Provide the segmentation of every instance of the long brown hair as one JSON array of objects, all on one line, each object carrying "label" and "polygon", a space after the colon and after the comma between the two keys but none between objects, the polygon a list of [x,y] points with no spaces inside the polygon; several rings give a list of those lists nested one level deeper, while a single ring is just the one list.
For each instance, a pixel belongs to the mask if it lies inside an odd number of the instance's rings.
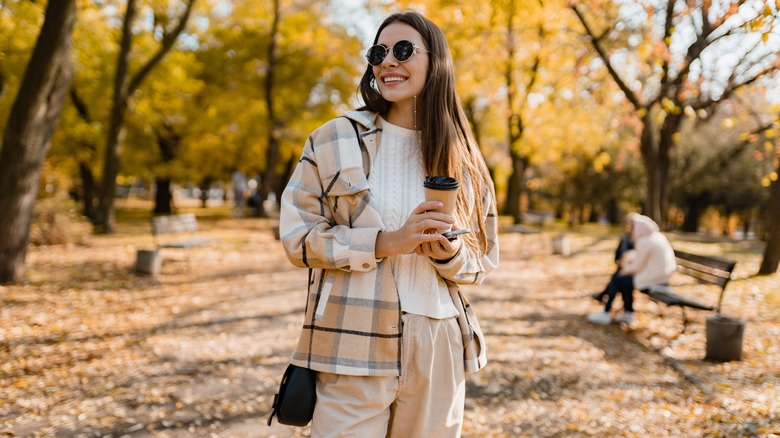
[{"label": "long brown hair", "polygon": [[[456,211],[456,216],[460,225],[466,227],[471,226],[472,218],[467,217],[469,197],[465,189],[470,188],[473,194],[474,210],[479,228],[477,238],[482,251],[486,251],[487,245],[482,197],[492,184],[487,167],[475,140],[456,89],[453,61],[445,35],[437,25],[417,12],[408,10],[388,16],[377,31],[373,44],[377,44],[379,36],[386,26],[395,22],[402,22],[417,30],[424,40],[428,53],[428,73],[424,87],[416,102],[416,125],[419,130],[424,168],[428,175],[445,175],[455,177],[461,182]],[[361,108],[387,116],[392,103],[384,99],[378,90],[371,64],[367,66],[358,88],[366,105]],[[469,234],[468,243],[476,244],[477,240]]]}]

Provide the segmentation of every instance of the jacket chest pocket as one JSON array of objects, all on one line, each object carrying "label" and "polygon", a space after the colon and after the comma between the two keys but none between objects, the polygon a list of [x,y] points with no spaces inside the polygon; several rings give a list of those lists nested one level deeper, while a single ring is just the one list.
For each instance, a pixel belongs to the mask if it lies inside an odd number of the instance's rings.
[{"label": "jacket chest pocket", "polygon": [[331,210],[333,218],[338,225],[354,226],[362,212],[367,208],[370,202],[370,192],[367,179],[362,167],[349,167],[338,170],[331,178],[321,178],[323,190],[323,200]]}]

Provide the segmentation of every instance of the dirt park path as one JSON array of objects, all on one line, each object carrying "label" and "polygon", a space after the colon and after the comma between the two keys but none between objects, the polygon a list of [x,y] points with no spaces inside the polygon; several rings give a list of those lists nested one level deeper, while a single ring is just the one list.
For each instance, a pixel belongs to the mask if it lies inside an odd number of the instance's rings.
[{"label": "dirt park path", "polygon": [[[308,437],[309,430],[265,425],[273,397],[302,320],[306,271],[291,266],[271,232],[272,221],[257,219],[223,219],[204,222],[201,233],[218,239],[214,245],[190,251],[188,263],[184,253],[165,250],[162,274],[153,279],[131,273],[136,250],[152,247],[145,224],[121,224],[115,235],[93,237],[87,245],[32,248],[28,258],[30,281],[24,285],[0,287],[0,436],[83,437]],[[501,240],[501,265],[481,287],[466,288],[487,335],[490,363],[484,371],[468,377],[464,437],[495,437],[632,436],[641,437],[780,436],[780,276],[753,277],[761,257],[758,244],[672,237],[674,245],[705,253],[724,253],[738,259],[737,277],[727,291],[724,308],[748,321],[743,361],[722,364],[704,361],[704,312],[694,312],[690,331],[662,349],[680,328],[679,310],[660,307],[643,297],[637,297],[638,320],[634,328],[589,325],[583,316],[600,308],[588,295],[602,288],[613,268],[610,260],[617,235],[601,228],[571,233],[573,253],[569,258],[550,254],[551,231],[537,234],[503,233]]]}]

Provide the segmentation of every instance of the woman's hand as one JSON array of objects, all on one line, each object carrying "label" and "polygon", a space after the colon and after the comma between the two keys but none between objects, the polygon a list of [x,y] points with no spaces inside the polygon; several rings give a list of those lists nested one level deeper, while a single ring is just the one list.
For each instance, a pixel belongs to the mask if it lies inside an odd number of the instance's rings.
[{"label": "woman's hand", "polygon": [[[455,256],[462,246],[462,241],[456,237],[451,241],[445,238],[442,240],[422,243],[414,250],[418,255],[430,257],[430,258],[441,261],[448,260]],[[453,226],[453,230],[458,229]]]},{"label": "woman's hand", "polygon": [[429,247],[433,244],[437,246],[440,242],[442,245],[451,244],[446,238],[439,233],[431,230],[450,230],[455,221],[454,217],[435,210],[444,206],[440,201],[427,201],[418,205],[412,212],[402,227],[398,230],[380,232],[377,237],[375,252],[376,258],[382,258],[394,255],[411,253],[416,251],[422,243],[426,243]]}]

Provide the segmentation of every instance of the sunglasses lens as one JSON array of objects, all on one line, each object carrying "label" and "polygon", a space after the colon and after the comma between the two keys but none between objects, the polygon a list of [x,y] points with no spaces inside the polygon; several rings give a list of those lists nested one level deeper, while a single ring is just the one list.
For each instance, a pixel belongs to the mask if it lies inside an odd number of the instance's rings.
[{"label": "sunglasses lens", "polygon": [[386,56],[387,52],[387,48],[381,45],[375,45],[370,48],[367,53],[366,56],[368,63],[374,66],[378,66],[382,63]]},{"label": "sunglasses lens", "polygon": [[405,40],[401,40],[396,43],[393,47],[393,56],[400,62],[404,62],[410,59],[414,52],[414,45],[412,42]]}]

